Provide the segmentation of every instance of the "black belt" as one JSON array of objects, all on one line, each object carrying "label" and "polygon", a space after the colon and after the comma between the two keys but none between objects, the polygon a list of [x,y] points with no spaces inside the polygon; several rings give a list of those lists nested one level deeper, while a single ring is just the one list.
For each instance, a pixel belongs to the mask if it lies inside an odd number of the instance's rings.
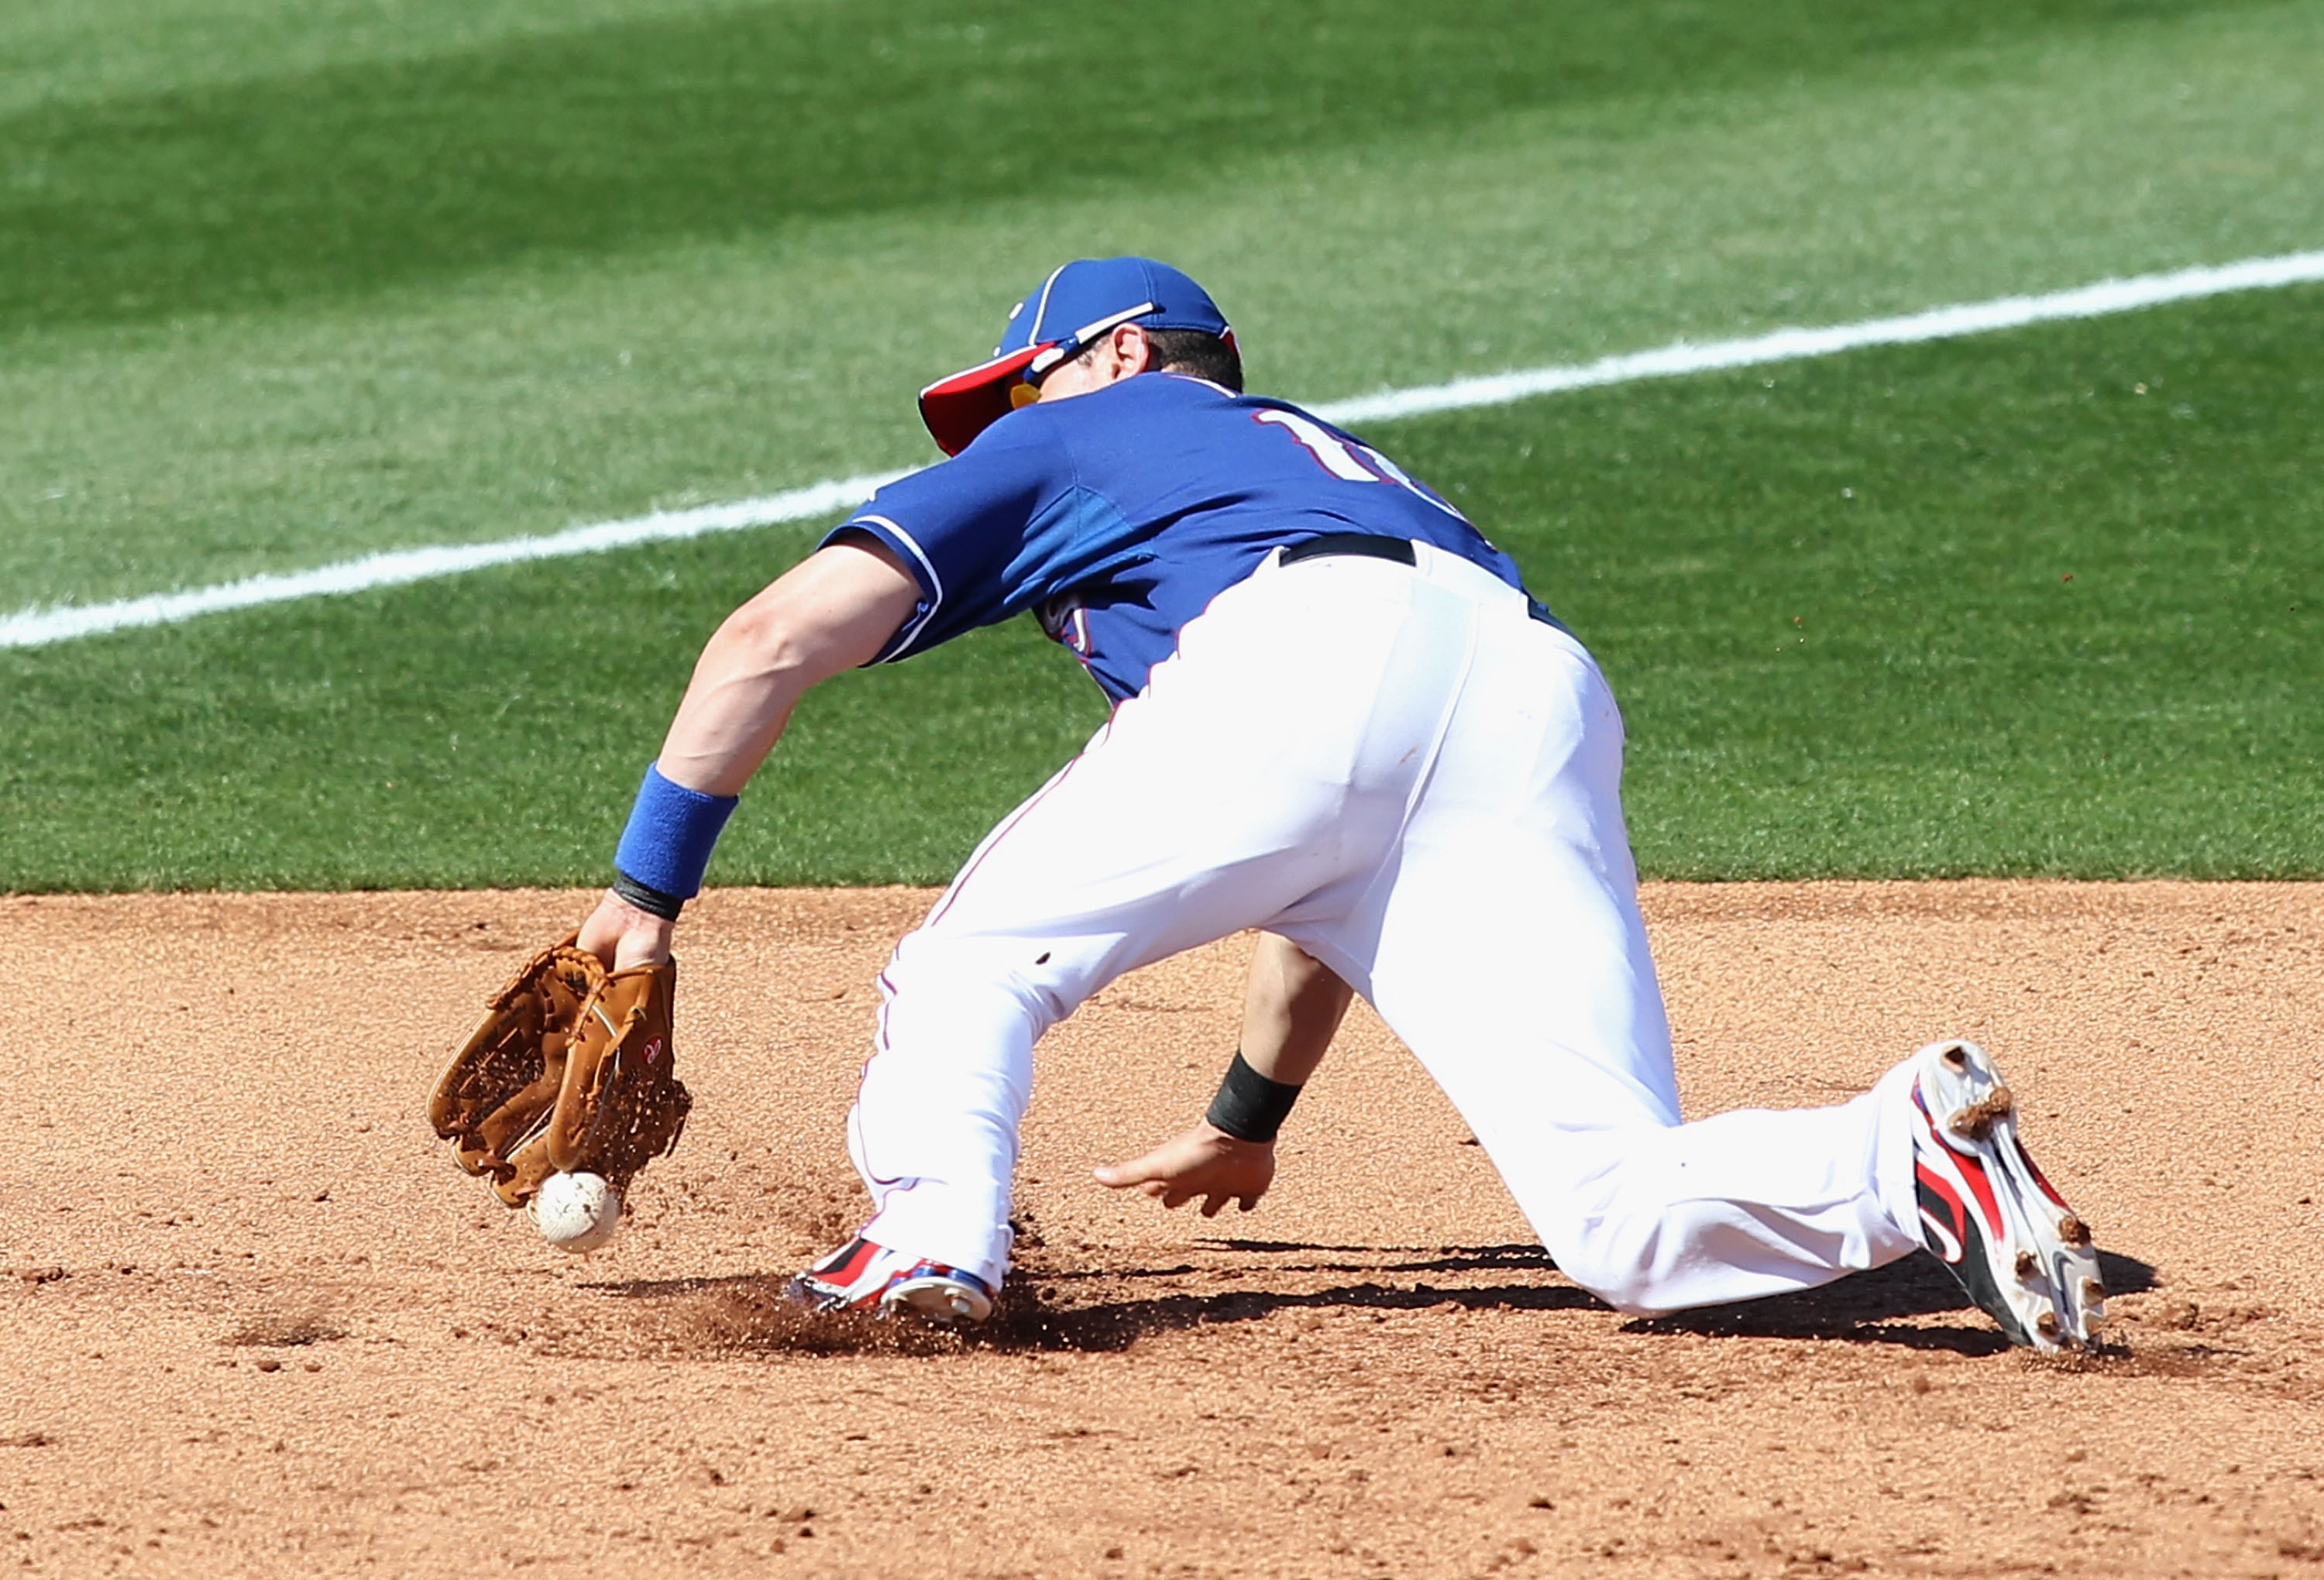
[{"label": "black belt", "polygon": [[1362,533],[1345,532],[1324,534],[1283,549],[1279,563],[1286,565],[1308,559],[1337,556],[1356,556],[1392,561],[1410,566],[1416,564],[1416,555],[1411,539]]},{"label": "black belt", "polygon": [[[1282,549],[1278,564],[1287,565],[1309,559],[1340,556],[1371,557],[1410,565],[1416,565],[1416,556],[1412,540],[1382,535],[1349,532],[1321,535]],[[1529,618],[1570,632],[1540,602],[1527,594]]]}]

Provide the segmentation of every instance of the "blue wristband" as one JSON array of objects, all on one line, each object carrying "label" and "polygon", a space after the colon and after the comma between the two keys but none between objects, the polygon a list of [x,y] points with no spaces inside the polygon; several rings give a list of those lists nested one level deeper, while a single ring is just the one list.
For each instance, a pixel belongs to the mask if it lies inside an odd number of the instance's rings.
[{"label": "blue wristband", "polygon": [[647,768],[613,861],[619,873],[655,892],[683,901],[698,894],[711,853],[740,797],[710,795],[676,784],[660,775],[657,763]]}]

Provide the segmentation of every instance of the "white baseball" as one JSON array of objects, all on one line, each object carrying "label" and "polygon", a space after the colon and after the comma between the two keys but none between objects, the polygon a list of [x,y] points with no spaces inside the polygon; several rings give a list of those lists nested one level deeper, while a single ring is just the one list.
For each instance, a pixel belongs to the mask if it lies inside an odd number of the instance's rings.
[{"label": "white baseball", "polygon": [[608,1245],[618,1232],[622,1209],[621,1194],[603,1177],[590,1171],[553,1173],[544,1179],[529,1203],[529,1211],[537,1228],[549,1243],[568,1253],[587,1254]]}]

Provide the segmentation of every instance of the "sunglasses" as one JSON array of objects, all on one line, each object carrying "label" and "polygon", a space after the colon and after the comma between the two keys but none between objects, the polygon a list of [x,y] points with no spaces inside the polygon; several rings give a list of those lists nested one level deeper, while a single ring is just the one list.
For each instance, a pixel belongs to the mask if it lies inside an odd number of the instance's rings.
[{"label": "sunglasses", "polygon": [[1012,409],[1030,404],[1039,400],[1038,387],[1042,380],[1059,366],[1078,355],[1091,342],[1126,323],[1159,309],[1157,302],[1148,301],[1090,323],[1047,346],[1028,363],[1018,381],[1010,387],[1010,398]]}]

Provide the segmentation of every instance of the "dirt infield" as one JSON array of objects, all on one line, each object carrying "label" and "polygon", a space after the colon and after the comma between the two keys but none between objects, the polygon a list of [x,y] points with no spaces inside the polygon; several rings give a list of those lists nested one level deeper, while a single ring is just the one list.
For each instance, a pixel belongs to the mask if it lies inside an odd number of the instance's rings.
[{"label": "dirt infield", "polygon": [[1022,1173],[1023,1269],[993,1329],[974,1340],[802,1326],[777,1300],[782,1278],[851,1225],[860,1202],[838,1134],[870,1028],[872,974],[925,894],[715,893],[684,939],[679,1053],[698,1103],[685,1144],[641,1180],[624,1239],[594,1259],[560,1256],[455,1169],[420,1115],[438,1062],[516,955],[578,915],[576,896],[536,894],[0,900],[17,948],[0,1025],[12,1052],[0,1157],[0,1568],[55,1575],[2324,1575],[2324,886],[1968,885],[1656,886],[1648,896],[1690,1111],[1835,1100],[1933,1034],[1978,1036],[2004,1061],[2042,1159],[2098,1228],[2118,1297],[2109,1352],[2067,1364],[2011,1353],[1924,1257],[1798,1298],[1639,1323],[1599,1306],[1550,1266],[1443,1099],[1360,1007],[1291,1126],[1277,1191],[1256,1214],[1207,1222],[1095,1188],[1089,1167],[1142,1148],[1197,1114],[1231,1044],[1244,939],[1121,981],[1045,1043]]}]

